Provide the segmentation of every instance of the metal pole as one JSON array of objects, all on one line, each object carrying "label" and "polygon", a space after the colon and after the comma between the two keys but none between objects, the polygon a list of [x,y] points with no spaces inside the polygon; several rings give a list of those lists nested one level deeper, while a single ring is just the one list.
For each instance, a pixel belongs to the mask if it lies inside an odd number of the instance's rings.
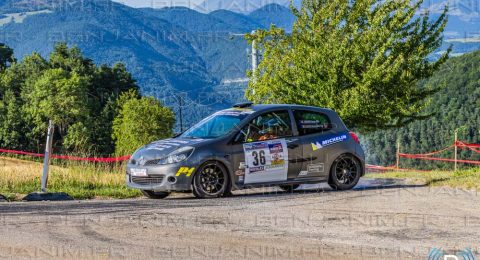
[{"label": "metal pole", "polygon": [[52,151],[52,146],[54,130],[54,125],[52,120],[50,120],[47,134],[47,138],[45,151],[44,162],[43,171],[43,175],[41,181],[41,191],[43,192],[47,192],[48,175],[49,169],[50,156]]},{"label": "metal pole", "polygon": [[458,133],[458,129],[456,129],[455,132],[455,141],[454,146],[455,144],[454,159],[454,170],[456,173],[457,169],[457,155],[458,147],[457,149]]},{"label": "metal pole", "polygon": [[396,165],[397,171],[400,167],[399,168],[400,160],[400,139],[398,139],[397,142],[397,150]]},{"label": "metal pole", "polygon": [[[259,63],[258,56],[257,44],[256,40],[253,40],[252,43],[252,66],[253,80],[255,83],[256,79],[256,75],[258,67],[258,61]],[[253,94],[255,94],[255,89],[253,89]],[[252,34],[255,34],[255,31],[252,31]]]},{"label": "metal pole", "polygon": [[256,70],[257,72],[258,64],[258,54],[256,44],[256,40],[253,40],[252,43],[252,71],[254,74],[255,75]]},{"label": "metal pole", "polygon": [[183,100],[181,95],[179,95],[179,110],[180,126],[180,131],[182,134],[184,130],[183,125],[183,116],[182,112],[183,106]]}]

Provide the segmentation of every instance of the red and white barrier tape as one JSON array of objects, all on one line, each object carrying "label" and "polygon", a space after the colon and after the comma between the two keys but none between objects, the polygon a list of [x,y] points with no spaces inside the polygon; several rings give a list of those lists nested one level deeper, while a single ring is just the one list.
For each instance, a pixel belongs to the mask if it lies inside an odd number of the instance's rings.
[{"label": "red and white barrier tape", "polygon": [[[57,159],[68,160],[77,161],[98,162],[108,163],[113,162],[119,162],[126,161],[130,159],[130,156],[107,158],[87,157],[88,158],[71,156],[57,155],[52,155],[51,158]],[[27,152],[14,150],[0,149],[0,153],[15,154],[20,155],[24,155],[36,157],[44,157],[44,154],[42,154]]]},{"label": "red and white barrier tape", "polygon": [[399,154],[400,157],[412,159],[418,159],[434,161],[453,162],[463,163],[468,164],[475,164],[480,165],[480,161],[466,160],[456,159],[458,160],[446,158],[438,158],[434,157],[422,156],[406,154]]}]

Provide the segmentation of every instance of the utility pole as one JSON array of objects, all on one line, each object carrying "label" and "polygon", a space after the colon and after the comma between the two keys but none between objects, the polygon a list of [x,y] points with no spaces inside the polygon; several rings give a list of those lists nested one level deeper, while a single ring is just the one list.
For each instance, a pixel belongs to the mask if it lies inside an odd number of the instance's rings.
[{"label": "utility pole", "polygon": [[[252,72],[254,76],[257,71],[258,65],[258,52],[256,40],[253,40],[252,43]],[[255,31],[252,31],[252,34],[255,34]],[[254,78],[255,80],[255,77]]]},{"label": "utility pole", "polygon": [[397,140],[397,145],[396,160],[396,168],[397,170],[401,168],[399,167],[400,161],[400,139]]},{"label": "utility pole", "polygon": [[183,112],[182,114],[183,106],[183,99],[181,95],[178,95],[179,101],[179,110],[180,126],[180,132],[182,133],[184,132],[183,123]]},{"label": "utility pole", "polygon": [[47,192],[48,175],[49,169],[50,158],[52,150],[52,146],[54,130],[54,125],[52,120],[49,120],[49,124],[47,134],[46,146],[45,151],[44,162],[43,169],[43,173],[41,181],[41,191],[45,193]]},{"label": "utility pole", "polygon": [[454,140],[455,144],[454,142],[455,149],[454,154],[454,170],[456,173],[457,169],[457,155],[458,149],[457,145],[458,139],[458,129],[456,129],[454,133],[455,133],[455,138],[454,136],[455,142]]}]

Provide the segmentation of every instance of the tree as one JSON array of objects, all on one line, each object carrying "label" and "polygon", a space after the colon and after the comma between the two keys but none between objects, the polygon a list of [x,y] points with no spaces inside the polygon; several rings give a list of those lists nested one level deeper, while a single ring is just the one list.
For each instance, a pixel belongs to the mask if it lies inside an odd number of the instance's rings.
[{"label": "tree", "polygon": [[36,126],[32,131],[42,136],[47,128],[47,124],[49,119],[53,120],[58,129],[57,133],[63,138],[67,133],[68,127],[79,121],[84,121],[90,112],[85,104],[87,98],[86,85],[88,80],[84,77],[59,68],[46,70],[41,77],[34,81],[33,85],[28,87],[30,91],[24,94],[26,103],[24,106],[30,117]]},{"label": "tree", "polygon": [[78,153],[105,156],[111,155],[115,149],[115,144],[112,138],[113,130],[113,121],[120,109],[117,100],[122,93],[130,91],[137,92],[138,86],[123,64],[116,64],[112,67],[105,65],[97,66],[89,59],[84,57],[77,47],[69,48],[65,43],[56,44],[48,59],[46,60],[37,53],[27,56],[19,62],[12,63],[2,71],[0,69],[0,147],[40,152],[44,144],[48,120],[52,119],[55,123],[54,148],[57,153]]},{"label": "tree", "polygon": [[[480,143],[479,129],[480,119],[480,50],[457,57],[451,58],[443,65],[427,80],[421,83],[427,85],[447,85],[449,88],[444,88],[433,96],[431,104],[426,110],[427,113],[435,113],[437,115],[426,120],[417,121],[398,129],[389,129],[372,132],[362,137],[362,145],[366,146],[367,163],[379,165],[393,165],[396,160],[395,143],[400,140],[402,153],[421,154],[441,150],[452,145],[454,141],[454,131],[460,127],[458,138],[468,143]],[[449,163],[421,160],[401,159],[401,167],[409,168],[437,169],[442,168],[451,170],[453,165]],[[458,155],[460,159],[471,160],[480,160],[480,154],[474,152],[467,149],[461,149]],[[452,149],[435,155],[434,157],[447,158],[454,158],[454,150]]]},{"label": "tree", "polygon": [[22,117],[22,113],[19,100],[14,94],[12,90],[7,90],[4,94],[0,101],[0,147],[7,147],[11,149],[16,149],[20,148],[22,144],[25,140],[24,135],[24,123]]},{"label": "tree", "polygon": [[10,64],[16,61],[14,57],[14,54],[13,49],[12,49],[4,44],[2,43],[0,43],[0,71],[4,71],[8,66]]},{"label": "tree", "polygon": [[143,97],[139,98],[137,91],[130,91],[121,95],[118,101],[120,109],[118,114],[113,123],[113,138],[115,141],[115,153],[119,156],[131,154],[138,148],[153,141],[170,137],[172,136],[175,119],[174,113],[168,108],[162,106],[161,102],[151,97]]},{"label": "tree", "polygon": [[450,50],[436,61],[430,62],[428,56],[441,45],[443,31],[447,21],[447,7],[437,20],[431,22],[428,14],[414,17],[422,2],[412,4],[411,0],[358,0],[354,1],[326,0],[304,0],[300,9],[291,7],[297,19],[290,34],[286,34],[284,30],[273,26],[268,31],[260,30],[246,37],[251,41],[255,39],[263,53],[263,58],[256,73],[249,73],[251,80],[245,96],[250,100],[259,103],[293,103],[331,108],[337,111],[349,126],[366,130],[401,126],[415,120],[427,118],[432,115],[423,113],[428,98],[440,89],[430,86],[418,87],[418,82],[430,76],[442,64],[447,60]]}]

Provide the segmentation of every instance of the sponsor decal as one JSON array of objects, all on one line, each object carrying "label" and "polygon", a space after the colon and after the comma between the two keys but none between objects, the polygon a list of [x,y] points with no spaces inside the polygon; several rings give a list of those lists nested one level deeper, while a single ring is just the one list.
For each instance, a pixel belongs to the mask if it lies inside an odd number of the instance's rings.
[{"label": "sponsor decal", "polygon": [[257,167],[249,167],[249,173],[253,174],[252,173],[260,172],[265,170],[265,166],[259,166]]},{"label": "sponsor decal", "polygon": [[193,166],[192,168],[186,167],[183,167],[179,168],[179,169],[176,174],[177,177],[183,174],[187,176],[188,177],[190,177],[194,171],[195,169]]},{"label": "sponsor decal", "polygon": [[235,172],[236,177],[237,176],[241,176],[245,175],[245,170],[241,169],[240,169],[236,171]]},{"label": "sponsor decal", "polygon": [[307,176],[308,175],[308,171],[301,171],[299,174],[299,176]]},{"label": "sponsor decal", "polygon": [[248,167],[246,163],[244,162],[240,162],[239,165],[239,169],[243,170],[247,168]]},{"label": "sponsor decal", "polygon": [[315,151],[319,150],[327,146],[328,146],[345,141],[349,138],[348,137],[346,134],[342,134],[344,135],[336,136],[325,140],[314,142],[316,143],[311,143],[312,147],[312,150]]},{"label": "sponsor decal", "polygon": [[323,173],[324,171],[324,164],[322,163],[318,164],[311,164],[307,166],[307,169],[308,173]]},{"label": "sponsor decal", "polygon": [[177,148],[188,144],[191,142],[197,142],[201,141],[196,139],[195,140],[187,141],[170,139],[166,139],[166,140],[157,141],[150,144],[145,147],[145,149],[150,150],[155,150],[162,151],[166,149]]},{"label": "sponsor decal", "polygon": [[251,109],[247,109],[235,108],[236,109],[232,109],[220,111],[214,114],[217,115],[237,116],[236,117],[243,115],[249,115],[255,112]]},{"label": "sponsor decal", "polygon": [[271,156],[271,164],[274,165],[282,165],[285,163],[285,159],[283,156],[283,147],[281,143],[276,143],[272,144],[268,144]]},{"label": "sponsor decal", "polygon": [[244,144],[245,162],[245,183],[257,183],[286,180],[288,171],[288,151],[286,141],[284,138],[279,140],[271,140]]}]

